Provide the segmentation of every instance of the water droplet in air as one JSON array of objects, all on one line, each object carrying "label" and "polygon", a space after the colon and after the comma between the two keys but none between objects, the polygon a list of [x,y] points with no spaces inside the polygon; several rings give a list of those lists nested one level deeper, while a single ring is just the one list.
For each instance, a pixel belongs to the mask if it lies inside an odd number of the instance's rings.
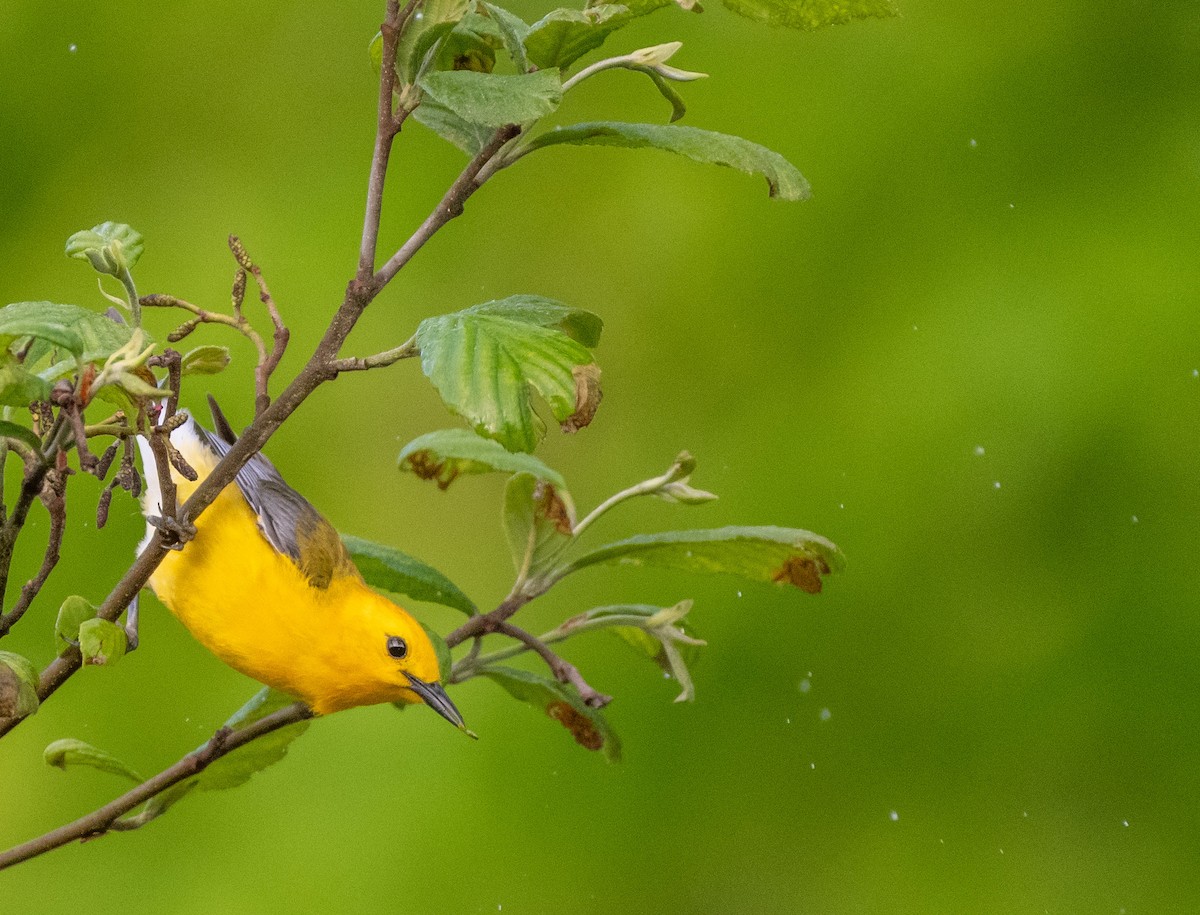
[{"label": "water droplet in air", "polygon": [[984,446],[980,445],[976,445],[973,450],[974,455],[980,457],[984,456],[986,452]]},{"label": "water droplet in air", "polygon": [[1123,820],[1121,824],[1125,827],[1129,827],[1129,825],[1130,825],[1128,820]]},{"label": "water droplet in air", "polygon": [[897,822],[899,819],[899,814],[897,810],[893,810],[888,813],[889,819],[893,822]]},{"label": "water droplet in air", "polygon": [[913,326],[912,324],[912,329],[913,331],[917,331],[918,330],[918,326],[914,324]]},{"label": "water droplet in air", "polygon": [[844,503],[839,503],[839,509],[844,509],[845,507]]},{"label": "water droplet in air", "polygon": [[1008,205],[1009,209],[1013,209],[1015,208],[1015,204],[1013,203],[1011,203]]},{"label": "water droplet in air", "polygon": [[1000,481],[994,481],[993,484],[993,488],[998,490],[1002,487]]},{"label": "water droplet in air", "polygon": [[71,43],[68,48],[69,52],[73,53],[77,52],[77,46],[75,43]]},{"label": "water droplet in air", "polygon": [[1200,378],[1200,369],[1193,369],[1192,372],[1192,377],[1196,378]]},{"label": "water droplet in air", "polygon": [[811,770],[815,770],[815,762],[811,762],[810,764],[810,768]]},{"label": "water droplet in air", "polygon": [[740,590],[738,590],[737,593],[737,597],[740,598],[743,596],[743,592]]},{"label": "water droplet in air", "polygon": [[832,714],[830,708],[822,708],[819,713],[819,717],[821,721],[826,721],[830,720]]},{"label": "water droplet in air", "polygon": [[977,148],[978,144],[977,139],[971,138],[968,145],[972,149]]},{"label": "water droplet in air", "polygon": [[1133,524],[1137,524],[1139,520],[1137,515],[1132,515],[1131,517],[1131,521]]},{"label": "water droplet in air", "polygon": [[790,717],[785,719],[786,723],[786,724],[790,725],[791,724],[791,720]]},{"label": "water droplet in air", "polygon": [[806,694],[810,691],[811,687],[811,681],[806,678],[799,681],[798,688],[800,692]]}]

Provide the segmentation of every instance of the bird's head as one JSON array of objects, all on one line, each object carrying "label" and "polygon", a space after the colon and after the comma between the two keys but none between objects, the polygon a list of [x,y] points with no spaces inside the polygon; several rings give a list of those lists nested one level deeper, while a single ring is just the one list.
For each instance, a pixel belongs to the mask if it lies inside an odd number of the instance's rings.
[{"label": "bird's head", "polygon": [[315,710],[322,713],[355,706],[385,702],[424,703],[458,728],[465,730],[463,718],[443,688],[436,649],[424,627],[402,608],[382,596],[363,588],[351,603],[353,608],[337,626],[338,644],[339,687],[336,693],[312,703]]}]

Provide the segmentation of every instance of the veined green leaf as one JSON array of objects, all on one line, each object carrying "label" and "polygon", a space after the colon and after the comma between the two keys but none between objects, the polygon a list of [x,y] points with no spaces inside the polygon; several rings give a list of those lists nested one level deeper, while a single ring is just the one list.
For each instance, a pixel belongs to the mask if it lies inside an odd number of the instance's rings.
[{"label": "veined green leaf", "polygon": [[79,646],[85,664],[101,666],[114,664],[123,657],[127,649],[127,641],[125,631],[114,623],[103,619],[94,618],[83,621],[79,627]]},{"label": "veined green leaf", "polygon": [[457,586],[437,570],[398,550],[356,537],[343,535],[342,540],[365,581],[373,587],[460,610],[469,615],[477,612],[476,606]]},{"label": "veined green leaf", "polygon": [[523,73],[528,72],[529,64],[524,45],[525,39],[529,31],[529,25],[508,10],[484,1],[482,5],[495,22],[502,37],[506,48],[518,72]]},{"label": "veined green leaf", "polygon": [[628,6],[616,4],[595,5],[585,10],[556,9],[531,26],[525,38],[525,45],[529,60],[541,68],[567,68],[583,55],[601,46],[610,35],[640,15],[632,12]]},{"label": "veined green leaf", "polygon": [[[420,11],[420,18],[413,18],[404,32],[397,49],[397,72],[402,83],[414,82],[426,56],[438,40],[446,35],[472,8],[472,0],[423,0]],[[380,59],[383,54],[380,47]]]},{"label": "veined green leaf", "polygon": [[[0,326],[4,323],[4,316],[9,316],[15,326],[24,321],[29,327],[40,322],[68,329],[71,339],[67,341],[56,341],[31,330],[27,332],[36,338],[26,354],[25,365],[32,368],[47,354],[56,349],[64,350],[84,362],[101,362],[129,343],[131,336],[130,327],[104,314],[74,305],[42,301],[13,303],[0,310]],[[43,375],[49,381],[75,370],[73,358],[51,377]]]},{"label": "veined green leaf", "polygon": [[590,750],[603,750],[607,759],[612,763],[620,760],[620,742],[601,712],[586,705],[574,690],[554,680],[519,669],[499,666],[491,666],[483,669],[481,674],[491,679],[520,701],[528,703],[563,725],[580,745]]},{"label": "veined green leaf", "polygon": [[46,401],[50,394],[50,386],[48,382],[25,369],[8,350],[0,350],[0,404],[15,407],[26,407],[34,401]]},{"label": "veined green leaf", "polygon": [[25,337],[33,337],[62,348],[76,356],[81,355],[84,349],[83,340],[68,320],[63,320],[61,309],[72,307],[48,302],[19,302],[0,308],[0,339],[6,347],[16,340]]},{"label": "veined green leaf", "polygon": [[739,15],[775,26],[783,26],[806,31],[812,31],[829,25],[845,23],[857,19],[894,17],[899,15],[899,8],[895,0],[723,0],[725,6]]},{"label": "veined green leaf", "polygon": [[80,740],[72,739],[61,739],[53,742],[46,747],[43,753],[45,764],[65,770],[72,766],[85,766],[127,778],[135,784],[139,784],[145,780],[138,773],[125,763],[108,753]]},{"label": "veined green leaf", "polygon": [[437,102],[468,122],[497,128],[511,124],[522,124],[536,120],[554,111],[562,101],[561,77],[556,70],[546,70],[528,74],[508,75],[476,72],[469,70],[432,71],[419,81],[420,88]]},{"label": "veined green leaf", "polygon": [[398,461],[401,469],[413,471],[419,478],[437,481],[441,489],[445,489],[460,475],[494,472],[515,473],[528,473],[565,489],[565,482],[561,475],[530,454],[510,452],[497,442],[480,436],[466,429],[448,429],[427,433],[415,439],[401,450]]},{"label": "veined green leaf", "polygon": [[536,573],[546,570],[571,542],[575,519],[574,505],[568,492],[529,473],[519,473],[511,478],[505,490],[504,519],[506,532],[515,567],[519,573],[525,567],[528,556],[527,573]]},{"label": "veined green leaf", "polygon": [[599,563],[632,566],[652,566],[694,571],[730,574],[757,581],[792,585],[812,594],[821,592],[823,576],[845,568],[844,555],[831,541],[808,531],[770,526],[736,526],[707,530],[678,531],[636,536],[601,547],[574,560],[567,568],[567,573]]},{"label": "veined green leaf", "polygon": [[36,712],[40,703],[38,695],[39,675],[36,667],[24,656],[9,651],[0,651],[0,718],[9,717],[25,717]]},{"label": "veined green leaf", "polygon": [[767,180],[771,197],[792,201],[807,199],[811,193],[809,184],[795,167],[782,156],[765,147],[741,138],[697,128],[669,125],[632,124],[618,122],[589,122],[550,130],[535,137],[527,147],[529,151],[558,144],[615,146],[629,148],[655,148],[674,153],[701,163],[721,165],[751,174],[761,175]]},{"label": "veined green leaf", "polygon": [[573,431],[589,424],[600,401],[599,370],[582,340],[593,343],[598,339],[600,323],[596,316],[535,296],[516,296],[421,321],[416,334],[424,370],[449,408],[468,420],[478,433],[495,439],[512,451],[532,451],[544,434],[544,425],[533,409],[530,390],[538,390],[565,431]]},{"label": "veined green leaf", "polygon": [[472,123],[427,97],[413,112],[412,116],[420,123],[460,149],[473,158],[495,136],[495,129],[489,126]]}]

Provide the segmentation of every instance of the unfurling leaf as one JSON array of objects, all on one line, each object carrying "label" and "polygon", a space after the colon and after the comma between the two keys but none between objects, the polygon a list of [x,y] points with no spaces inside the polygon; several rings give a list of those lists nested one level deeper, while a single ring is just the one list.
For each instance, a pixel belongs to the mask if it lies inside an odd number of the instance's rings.
[{"label": "unfurling leaf", "polygon": [[504,42],[506,48],[518,72],[523,73],[528,72],[529,64],[524,44],[530,27],[521,19],[504,8],[485,2],[482,5],[495,22]]},{"label": "unfurling leaf", "polygon": [[477,612],[476,606],[457,586],[437,570],[398,550],[356,537],[343,535],[342,540],[367,584],[380,589],[460,610],[469,615]]},{"label": "unfurling leaf", "polygon": [[427,433],[415,439],[401,450],[398,461],[401,470],[409,470],[422,479],[436,481],[441,489],[445,489],[461,475],[493,472],[516,473],[528,473],[565,489],[565,483],[561,475],[530,454],[510,452],[498,443],[464,429],[448,429]]},{"label": "unfurling leaf", "polygon": [[45,764],[65,770],[72,766],[84,766],[124,777],[136,784],[141,784],[144,780],[137,772],[120,760],[108,753],[80,740],[72,739],[61,739],[55,741],[46,747],[43,753]]},{"label": "unfurling leaf", "polygon": [[528,473],[521,473],[512,477],[505,490],[504,511],[505,528],[515,568],[520,572],[524,568],[527,574],[536,574],[546,570],[570,543],[575,521],[574,506],[568,491]]},{"label": "unfurling leaf", "polygon": [[95,618],[98,610],[82,596],[72,595],[63,602],[57,615],[55,626],[55,641],[57,654],[61,657],[73,648],[79,646],[81,624]]},{"label": "unfurling leaf", "polygon": [[844,568],[845,560],[840,550],[827,539],[807,531],[769,526],[755,527],[742,526],[707,530],[679,531],[637,536],[601,547],[574,560],[563,574],[600,563],[628,566],[650,566],[737,575],[755,581],[793,585],[814,594],[821,590],[823,576]]},{"label": "unfurling leaf", "polygon": [[421,321],[416,336],[422,355],[422,368],[450,409],[467,419],[479,434],[494,438],[511,451],[532,451],[544,433],[544,424],[534,411],[530,397],[534,389],[546,400],[555,419],[570,429],[586,425],[599,402],[599,373],[587,348],[597,344],[602,322],[594,315],[538,296],[516,296]]},{"label": "unfurling leaf", "polygon": [[555,69],[517,75],[503,75],[465,70],[432,71],[420,80],[419,87],[439,104],[469,123],[495,128],[534,121],[554,111],[562,101],[562,80]]},{"label": "unfurling leaf", "polygon": [[767,180],[771,197],[791,201],[807,199],[811,193],[810,187],[799,171],[782,156],[762,146],[741,138],[696,128],[668,125],[632,124],[617,122],[592,122],[561,127],[538,135],[527,146],[528,151],[559,144],[615,146],[629,148],[655,148],[674,153],[701,163],[721,165],[752,174],[759,174]]},{"label": "unfurling leaf", "polygon": [[114,623],[104,619],[95,618],[85,620],[79,627],[79,646],[85,664],[101,666],[114,664],[123,657],[127,649],[127,641],[125,631]]},{"label": "unfurling leaf", "polygon": [[90,229],[75,233],[67,241],[65,251],[67,256],[88,261],[98,273],[119,277],[136,264],[144,250],[144,239],[141,234],[126,224],[106,222]]},{"label": "unfurling leaf", "polygon": [[900,15],[896,0],[723,0],[725,6],[739,15],[776,26],[783,26],[806,31],[811,31],[830,25],[846,23],[856,19],[887,18]]},{"label": "unfurling leaf", "polygon": [[231,360],[229,347],[210,345],[205,345],[196,348],[183,355],[181,360],[180,369],[182,375],[209,375],[216,374],[224,370],[229,364]]},{"label": "unfurling leaf", "polygon": [[23,718],[37,711],[40,702],[38,694],[39,676],[36,667],[24,656],[12,652],[0,651],[0,718]]},{"label": "unfurling leaf", "polygon": [[491,679],[520,701],[528,703],[563,725],[580,745],[590,750],[603,750],[607,759],[612,763],[620,760],[620,743],[601,712],[586,705],[572,689],[554,680],[516,668],[489,665],[480,672]]}]

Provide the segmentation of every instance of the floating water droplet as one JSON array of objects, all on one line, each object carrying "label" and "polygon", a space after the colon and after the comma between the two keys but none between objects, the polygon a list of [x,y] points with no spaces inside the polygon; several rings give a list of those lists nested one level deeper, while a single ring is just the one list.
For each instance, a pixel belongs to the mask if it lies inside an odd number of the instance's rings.
[{"label": "floating water droplet", "polygon": [[915,324],[911,326],[913,331],[917,331],[918,329],[918,325]]},{"label": "floating water droplet", "polygon": [[838,507],[840,508],[838,509],[843,509],[845,508],[845,504],[843,503],[839,503]]},{"label": "floating water droplet", "polygon": [[71,43],[68,48],[70,53],[77,53],[77,46],[75,43]]},{"label": "floating water droplet", "polygon": [[898,822],[899,818],[899,813],[895,810],[891,810],[888,815],[890,820],[893,822]]},{"label": "floating water droplet", "polygon": [[743,592],[740,590],[738,590],[737,593],[737,597],[740,598],[743,596]]},{"label": "floating water droplet", "polygon": [[1131,518],[1131,522],[1136,525],[1139,521],[1139,520],[1137,515],[1132,515]]},{"label": "floating water droplet", "polygon": [[1002,856],[1004,853],[1004,849],[1000,847],[999,852]]},{"label": "floating water droplet", "polygon": [[980,445],[976,445],[973,450],[974,455],[980,457],[984,456],[986,452],[984,446]]},{"label": "floating water droplet", "polygon": [[1200,378],[1200,369],[1193,369],[1192,372],[1192,377],[1196,378]]},{"label": "floating water droplet", "polygon": [[819,717],[821,721],[829,721],[832,715],[830,708],[822,708],[819,713]]},{"label": "floating water droplet", "polygon": [[971,138],[968,142],[969,148],[974,149],[978,147],[978,143],[975,138]]},{"label": "floating water droplet", "polygon": [[1015,208],[1015,204],[1013,203],[1011,203],[1008,205],[1009,209],[1013,209]]},{"label": "floating water droplet", "polygon": [[791,723],[791,719],[790,717],[785,719],[786,723],[786,724],[790,725]]},{"label": "floating water droplet", "polygon": [[810,764],[810,768],[811,770],[815,770],[815,762],[811,762]]},{"label": "floating water droplet", "polygon": [[811,689],[811,681],[806,678],[799,681],[798,688],[801,693],[807,694]]},{"label": "floating water droplet", "polygon": [[998,490],[1001,489],[1001,482],[999,481],[994,481],[993,484],[993,488]]},{"label": "floating water droplet", "polygon": [[1122,820],[1122,825],[1125,827],[1129,827],[1130,823],[1127,819],[1126,820]]},{"label": "floating water droplet", "polygon": [[1028,811],[1022,811],[1022,816],[1023,818],[1027,818],[1028,816]]}]

